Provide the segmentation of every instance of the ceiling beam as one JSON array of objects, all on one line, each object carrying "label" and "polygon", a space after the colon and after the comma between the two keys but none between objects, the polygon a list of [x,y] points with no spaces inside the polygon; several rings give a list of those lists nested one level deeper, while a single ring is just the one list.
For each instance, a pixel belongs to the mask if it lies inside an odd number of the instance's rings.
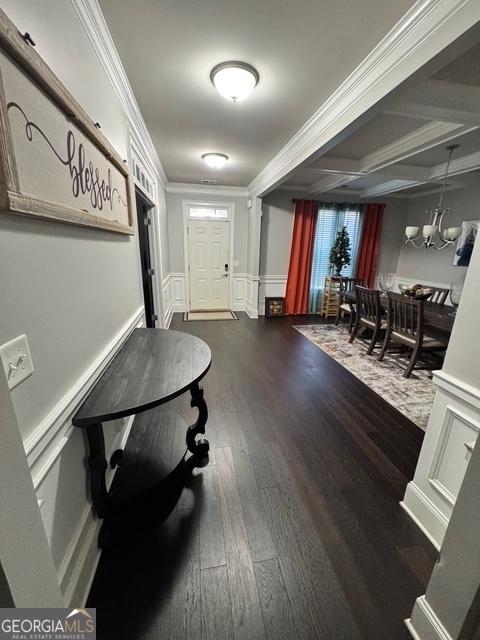
[{"label": "ceiling beam", "polygon": [[475,125],[480,126],[480,87],[439,80],[429,80],[421,83],[405,92],[401,92],[389,102],[382,112],[388,114],[407,117],[441,121],[467,125]]},{"label": "ceiling beam", "polygon": [[320,153],[327,145],[403,82],[477,23],[480,19],[480,3],[476,0],[425,0],[415,2],[390,31],[362,62],[252,181],[249,185],[250,195],[261,197],[270,192],[316,153]]},{"label": "ceiling beam", "polygon": [[[459,136],[475,130],[476,126],[468,126],[452,123],[434,121],[419,128],[389,144],[384,146],[360,159],[358,166],[362,175],[367,175],[378,172],[430,148],[449,142]],[[314,194],[329,190],[358,179],[359,175],[334,175],[319,179],[310,186],[309,194]],[[409,177],[417,182],[437,181],[430,171],[427,175],[419,168],[408,176],[408,171],[403,167],[403,174],[400,179]]]},{"label": "ceiling beam", "polygon": [[373,198],[400,191],[423,184],[425,183],[414,180],[391,180],[384,183],[369,187],[361,191],[361,198]]}]

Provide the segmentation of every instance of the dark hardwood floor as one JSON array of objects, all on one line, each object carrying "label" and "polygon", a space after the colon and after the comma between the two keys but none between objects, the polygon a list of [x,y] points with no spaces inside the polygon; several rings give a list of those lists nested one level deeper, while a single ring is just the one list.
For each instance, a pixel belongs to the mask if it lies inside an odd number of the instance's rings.
[{"label": "dark hardwood floor", "polygon": [[[238,321],[183,322],[177,314],[171,327],[202,337],[212,347],[213,364],[203,384],[209,409],[207,434],[211,447],[210,465],[187,476],[173,474],[167,479],[166,498],[144,523],[133,517],[117,528],[109,548],[103,552],[89,599],[89,606],[96,606],[100,640],[112,639],[295,640],[390,640],[410,638],[402,621],[410,614],[415,598],[424,592],[437,552],[398,505],[413,474],[424,433],[289,325],[313,322],[315,318],[251,320],[243,313]],[[150,414],[137,415],[126,450],[126,461],[115,481],[116,489],[130,493],[172,470],[184,452],[184,427],[167,418],[174,409],[189,423],[193,416],[186,395]]]}]

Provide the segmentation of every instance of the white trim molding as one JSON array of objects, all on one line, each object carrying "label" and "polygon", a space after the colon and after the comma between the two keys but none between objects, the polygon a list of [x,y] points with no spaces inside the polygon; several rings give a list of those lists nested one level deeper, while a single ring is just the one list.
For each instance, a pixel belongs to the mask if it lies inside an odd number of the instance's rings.
[{"label": "white trim molding", "polygon": [[425,436],[413,480],[409,482],[401,505],[435,546],[440,549],[472,452],[480,430],[480,388],[475,388],[442,371],[436,371],[433,378],[437,390]]},{"label": "white trim molding", "polygon": [[406,627],[414,640],[454,640],[428,602],[424,594],[417,599],[410,619],[405,620]]},{"label": "white trim molding", "polygon": [[[100,553],[97,547],[97,538],[100,522],[93,516],[90,501],[81,488],[85,483],[85,467],[81,454],[85,449],[84,433],[72,426],[72,418],[97,381],[135,328],[144,324],[144,306],[135,311],[87,369],[42,421],[24,443],[29,467],[54,561],[57,568],[57,577],[66,605],[81,605],[85,603]],[[117,449],[125,445],[133,420],[133,416],[128,419],[113,422],[106,435],[108,457]],[[66,494],[62,483],[64,469],[68,470],[70,484],[74,479],[80,491]],[[67,499],[69,517],[65,519],[64,511],[57,506]],[[114,470],[109,470],[107,478],[109,483],[113,480]],[[72,520],[73,514],[77,514],[78,521]]]},{"label": "white trim molding", "polygon": [[162,293],[164,305],[164,327],[168,329],[170,325],[173,315],[172,285],[172,274],[168,274],[164,279],[162,283]]},{"label": "white trim molding", "polygon": [[339,133],[349,127],[378,102],[437,54],[480,20],[480,3],[476,0],[417,0],[417,1],[318,110],[250,183],[249,190],[253,197],[266,195],[303,163],[322,151]]},{"label": "white trim molding", "polygon": [[206,185],[186,183],[167,182],[165,186],[167,193],[185,194],[199,196],[230,197],[249,197],[249,192],[247,187],[237,187],[217,185]]},{"label": "white trim molding", "polygon": [[121,104],[142,147],[142,154],[148,157],[156,172],[159,182],[164,186],[168,180],[142,115],[106,22],[99,4],[97,0],[70,0],[91,43]]},{"label": "white trim molding", "polygon": [[[189,261],[189,223],[201,220],[213,220],[213,218],[192,218],[189,214],[190,207],[201,207],[224,208],[228,209],[228,218],[218,218],[216,222],[223,222],[228,223],[229,227],[228,231],[229,237],[229,262],[230,268],[228,273],[229,299],[229,308],[233,310],[233,272],[235,237],[235,203],[232,201],[195,201],[184,199],[182,201],[183,223],[184,256],[185,274],[190,274]],[[190,278],[185,276],[185,299],[186,311],[190,311]]]}]

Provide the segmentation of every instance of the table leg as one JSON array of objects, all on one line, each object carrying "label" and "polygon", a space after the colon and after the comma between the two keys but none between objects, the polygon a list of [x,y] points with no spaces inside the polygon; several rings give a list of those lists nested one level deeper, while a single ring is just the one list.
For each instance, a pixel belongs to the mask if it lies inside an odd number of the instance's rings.
[{"label": "table leg", "polygon": [[86,427],[90,455],[88,461],[90,472],[90,489],[92,500],[96,513],[99,518],[106,518],[111,510],[111,499],[107,490],[105,474],[108,465],[105,454],[105,444],[102,423],[94,423]]},{"label": "table leg", "polygon": [[199,387],[198,383],[194,383],[190,388],[191,398],[191,406],[197,408],[199,412],[196,422],[187,429],[186,440],[187,448],[199,462],[208,462],[209,441],[203,438],[196,439],[197,434],[205,434],[205,427],[208,417],[208,409],[204,397],[203,389]]}]

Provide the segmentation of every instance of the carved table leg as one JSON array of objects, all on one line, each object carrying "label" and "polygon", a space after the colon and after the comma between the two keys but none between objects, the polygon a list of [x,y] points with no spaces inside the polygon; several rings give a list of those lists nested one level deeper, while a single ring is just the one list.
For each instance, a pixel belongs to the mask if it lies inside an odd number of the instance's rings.
[{"label": "carved table leg", "polygon": [[105,454],[105,444],[102,423],[94,423],[86,427],[90,455],[88,461],[90,472],[90,488],[92,500],[96,513],[99,518],[105,518],[111,513],[111,499],[107,491],[105,474],[108,465]]},{"label": "carved table leg", "polygon": [[191,406],[197,408],[199,412],[196,422],[187,429],[186,440],[187,447],[194,457],[200,464],[204,464],[208,462],[209,441],[203,438],[196,439],[197,434],[205,434],[205,427],[208,417],[208,411],[206,402],[205,402],[203,389],[199,387],[198,383],[194,383],[190,388],[191,398]]}]

